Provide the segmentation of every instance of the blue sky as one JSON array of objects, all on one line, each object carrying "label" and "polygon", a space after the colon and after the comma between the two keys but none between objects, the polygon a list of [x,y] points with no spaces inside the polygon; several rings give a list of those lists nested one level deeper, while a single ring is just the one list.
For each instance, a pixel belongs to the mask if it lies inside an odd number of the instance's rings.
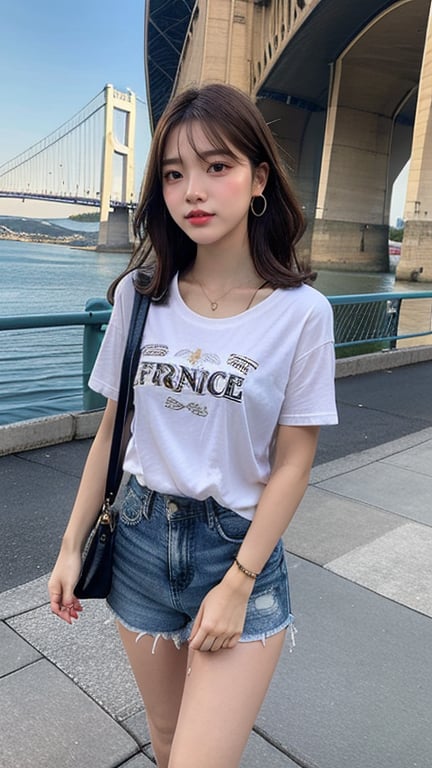
[{"label": "blue sky", "polygon": [[[2,118],[0,122],[0,165],[26,149],[53,131],[82,108],[109,82],[121,90],[129,88],[145,100],[144,56],[144,0],[75,0],[71,3],[60,0],[2,0],[2,11],[0,55],[0,78],[2,98]],[[24,202],[0,199],[0,215],[17,215],[49,217],[67,216],[77,211],[77,207],[28,201]],[[137,175],[141,174],[149,142],[149,131],[144,106],[138,109],[136,147],[138,162]],[[397,216],[402,216],[407,174],[406,170],[396,187],[392,205],[391,223],[395,222]]]},{"label": "blue sky", "polygon": [[[109,82],[121,90],[129,88],[145,100],[144,56],[144,0],[75,0],[71,2],[51,0],[2,0],[0,59],[0,76],[2,99],[2,118],[0,122],[0,165],[50,133],[82,108]],[[55,216],[69,215],[69,206],[0,200],[0,215]],[[137,152],[144,159],[149,143],[149,132],[145,107],[138,108]]]}]

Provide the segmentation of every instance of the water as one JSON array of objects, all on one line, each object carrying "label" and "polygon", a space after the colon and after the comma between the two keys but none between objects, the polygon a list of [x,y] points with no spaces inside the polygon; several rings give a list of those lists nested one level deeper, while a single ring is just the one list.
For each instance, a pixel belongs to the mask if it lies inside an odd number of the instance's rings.
[{"label": "water", "polygon": [[[100,253],[61,246],[0,240],[0,316],[82,311],[89,297],[104,297],[111,280],[121,272],[128,260],[127,254]],[[0,331],[0,425],[36,417],[82,409],[82,327],[8,331]],[[432,290],[432,285],[421,283],[395,283],[394,274],[373,274],[321,271],[315,285],[326,295],[421,290]],[[95,228],[93,223],[72,222],[74,228]]]},{"label": "water", "polygon": [[[62,246],[28,243],[0,240],[0,314],[8,316],[32,314],[83,311],[89,297],[104,297],[111,281],[127,264],[128,254],[99,253]],[[82,345],[83,327],[70,327],[35,329],[0,332],[0,425],[47,415],[82,409]]]}]

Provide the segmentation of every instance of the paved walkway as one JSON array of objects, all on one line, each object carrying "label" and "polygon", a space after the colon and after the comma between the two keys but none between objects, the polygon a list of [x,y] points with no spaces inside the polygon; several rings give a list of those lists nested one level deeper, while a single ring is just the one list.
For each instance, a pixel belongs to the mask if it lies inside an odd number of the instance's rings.
[{"label": "paved walkway", "polygon": [[[367,374],[338,382],[338,397],[342,419],[341,427],[325,428],[308,492],[285,537],[297,627],[297,646],[292,654],[286,648],[241,764],[245,768],[430,768],[432,761],[432,668],[430,657],[432,642],[432,363],[424,363],[391,373]],[[57,548],[59,532],[53,535],[40,501],[57,495],[59,509],[73,495],[87,444],[82,441],[0,458],[2,544],[2,582],[16,585],[0,593],[0,764],[12,768],[144,768],[153,764],[141,702],[118,641],[112,620],[102,601],[88,602],[84,616],[72,628],[62,624],[48,610],[46,592],[46,554]],[[10,530],[33,533],[20,551]],[[44,536],[32,550],[37,530]],[[21,520],[18,529],[7,521]]]}]

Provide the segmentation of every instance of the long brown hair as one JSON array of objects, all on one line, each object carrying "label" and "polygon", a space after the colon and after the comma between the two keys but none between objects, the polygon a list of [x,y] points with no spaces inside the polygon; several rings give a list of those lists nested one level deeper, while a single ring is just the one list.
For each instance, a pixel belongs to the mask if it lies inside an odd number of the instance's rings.
[{"label": "long brown hair", "polygon": [[268,208],[260,218],[250,212],[248,218],[248,233],[252,260],[257,273],[273,287],[294,287],[313,279],[313,273],[297,259],[295,246],[305,229],[304,217],[291,189],[272,134],[261,113],[246,94],[231,86],[217,83],[188,89],[177,96],[168,104],[156,128],[149,155],[148,164],[134,220],[134,232],[137,243],[127,268],[110,286],[108,297],[112,301],[115,288],[121,278],[130,271],[138,269],[136,284],[137,289],[156,297],[163,297],[174,274],[193,264],[196,254],[196,245],[178,226],[171,217],[164,203],[162,181],[162,162],[168,136],[173,129],[181,125],[185,126],[193,149],[192,128],[194,123],[198,123],[213,146],[235,156],[236,151],[247,157],[253,168],[264,162],[269,165],[269,177],[264,191]]}]

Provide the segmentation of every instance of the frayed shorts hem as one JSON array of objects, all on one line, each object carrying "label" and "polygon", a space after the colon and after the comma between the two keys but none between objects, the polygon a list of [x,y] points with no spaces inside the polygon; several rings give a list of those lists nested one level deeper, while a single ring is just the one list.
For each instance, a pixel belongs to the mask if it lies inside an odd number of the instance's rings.
[{"label": "frayed shorts hem", "polygon": [[293,650],[296,644],[295,640],[295,636],[297,633],[294,623],[294,617],[291,613],[288,618],[278,626],[267,631],[252,635],[245,633],[243,633],[239,640],[240,643],[244,643],[260,641],[265,645],[266,640],[284,630],[287,630],[290,652]]},{"label": "frayed shorts hem", "polygon": [[107,604],[110,611],[115,620],[127,630],[137,634],[136,642],[138,642],[142,637],[147,636],[153,637],[155,641],[152,651],[154,654],[157,641],[161,638],[167,640],[172,640],[178,650],[181,646],[188,642],[193,623],[191,620],[188,624],[178,630],[168,631],[150,630],[146,630],[132,626],[125,621],[123,619],[110,605],[107,600]]},{"label": "frayed shorts hem", "polygon": [[[127,630],[137,634],[136,643],[144,636],[149,636],[154,638],[152,653],[155,653],[157,643],[160,638],[167,640],[172,640],[176,648],[180,649],[182,645],[188,642],[193,624],[192,620],[183,627],[178,630],[170,631],[150,631],[131,626],[120,617],[107,602],[108,607],[115,620],[119,623]],[[287,630],[287,635],[289,643],[289,650],[291,653],[296,645],[295,635],[298,633],[294,623],[294,617],[291,613],[288,618],[278,626],[267,631],[252,635],[245,633],[238,639],[240,643],[260,642],[265,646],[266,640],[284,630]]]}]

